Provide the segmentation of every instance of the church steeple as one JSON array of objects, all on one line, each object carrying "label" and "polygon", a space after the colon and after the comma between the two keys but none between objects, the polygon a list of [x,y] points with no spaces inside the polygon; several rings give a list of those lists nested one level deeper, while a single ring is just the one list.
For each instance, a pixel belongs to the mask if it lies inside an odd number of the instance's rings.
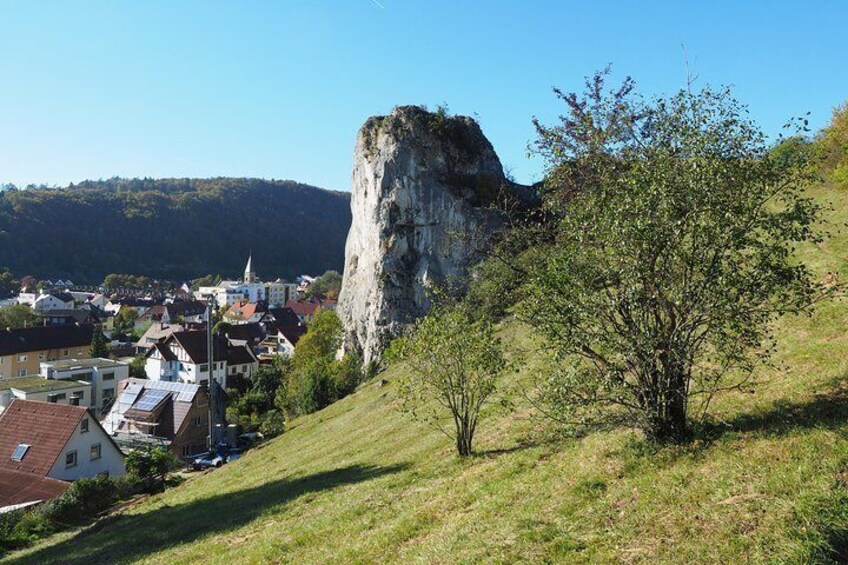
[{"label": "church steeple", "polygon": [[244,283],[251,283],[255,282],[255,273],[252,267],[252,251],[249,255],[247,263],[245,268],[244,275]]}]

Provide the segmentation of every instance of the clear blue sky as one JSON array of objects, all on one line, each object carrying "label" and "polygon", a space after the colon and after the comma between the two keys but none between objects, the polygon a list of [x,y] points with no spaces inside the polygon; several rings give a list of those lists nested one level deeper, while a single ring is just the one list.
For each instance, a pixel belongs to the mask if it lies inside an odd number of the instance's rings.
[{"label": "clear blue sky", "polygon": [[447,104],[453,113],[476,114],[506,166],[521,181],[537,180],[541,164],[526,157],[526,144],[533,136],[532,115],[551,120],[560,109],[549,88],[578,89],[584,76],[611,62],[617,75],[631,74],[645,94],[674,91],[685,83],[680,43],[686,45],[691,67],[703,83],[731,84],[767,132],[776,133],[788,117],[810,111],[815,128],[827,123],[833,107],[848,98],[848,2],[729,1],[617,2],[418,0],[189,1],[185,0],[13,2],[0,2],[0,182],[58,184],[111,176],[249,176],[292,179],[333,189],[348,190],[355,132],[368,115],[385,113],[398,104]]}]

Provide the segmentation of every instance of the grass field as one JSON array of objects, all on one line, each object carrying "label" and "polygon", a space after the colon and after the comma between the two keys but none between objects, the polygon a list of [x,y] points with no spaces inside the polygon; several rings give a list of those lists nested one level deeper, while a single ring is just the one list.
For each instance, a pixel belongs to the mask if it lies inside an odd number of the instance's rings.
[{"label": "grass field", "polygon": [[[318,413],[296,420],[284,435],[219,470],[202,475],[88,528],[61,533],[30,549],[6,558],[13,563],[92,563],[137,562],[163,563],[368,562],[753,563],[848,562],[848,301],[822,304],[812,317],[794,317],[781,321],[779,360],[787,369],[764,371],[752,391],[725,395],[714,404],[717,421],[700,441],[683,448],[654,449],[630,429],[596,432],[579,439],[556,439],[545,422],[518,399],[514,413],[496,405],[487,412],[477,443],[478,456],[459,461],[448,438],[398,413],[394,382],[399,367],[381,375],[389,384],[367,383],[355,394]],[[843,231],[822,245],[800,250],[821,276],[836,269],[848,274],[848,238]],[[834,202],[833,222],[848,221],[848,194],[820,187],[816,197]],[[533,346],[525,328],[510,322],[502,329],[507,340],[522,347]],[[544,361],[536,356],[504,385],[528,380]]]}]

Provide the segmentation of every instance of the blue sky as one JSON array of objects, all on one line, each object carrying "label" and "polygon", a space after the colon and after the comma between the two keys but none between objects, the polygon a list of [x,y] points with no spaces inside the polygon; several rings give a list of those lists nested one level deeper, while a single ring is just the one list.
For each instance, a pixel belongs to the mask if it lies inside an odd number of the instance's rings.
[{"label": "blue sky", "polygon": [[834,106],[848,99],[848,2],[691,2],[358,0],[266,1],[10,1],[0,3],[0,182],[58,184],[114,176],[251,176],[293,180],[348,191],[355,132],[368,115],[387,113],[396,104],[448,105],[451,112],[476,115],[508,170],[521,182],[537,180],[542,164],[526,157],[527,142],[533,138],[532,115],[551,121],[561,109],[549,88],[578,89],[585,76],[611,62],[617,76],[631,74],[644,94],[675,91],[686,82],[681,45],[685,44],[692,69],[702,83],[730,84],[768,133],[776,134],[787,118],[810,111],[814,128],[826,124]]}]

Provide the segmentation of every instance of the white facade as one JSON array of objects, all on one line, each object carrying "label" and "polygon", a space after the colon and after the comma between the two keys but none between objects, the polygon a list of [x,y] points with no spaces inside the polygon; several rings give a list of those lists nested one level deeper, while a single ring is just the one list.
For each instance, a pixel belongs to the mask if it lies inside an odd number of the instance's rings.
[{"label": "white facade", "polygon": [[64,301],[51,294],[42,294],[36,298],[32,307],[35,312],[45,312],[58,309],[73,309],[74,305],[73,300],[68,301]]},{"label": "white facade", "polygon": [[123,456],[113,442],[94,418],[86,414],[81,420],[48,474],[50,478],[71,481],[81,478],[95,477],[99,474],[107,474],[111,476],[119,476],[126,473]]},{"label": "white facade", "polygon": [[119,382],[129,377],[129,365],[115,360],[98,358],[81,360],[73,359],[54,362],[40,363],[40,374],[47,379],[62,380],[83,381],[90,384],[91,388],[90,400],[88,405],[98,418],[102,418],[108,410],[116,395],[116,389]]},{"label": "white facade", "polygon": [[265,288],[266,301],[269,307],[282,307],[289,299],[293,299],[297,297],[297,285],[292,283],[285,283],[278,280],[273,282],[265,283],[266,289]]},{"label": "white facade", "polygon": [[[194,363],[183,349],[175,342],[162,347],[169,347],[176,356],[176,360],[169,360],[164,358],[160,350],[156,348],[148,355],[145,365],[145,372],[148,380],[176,382],[195,384],[208,384],[208,367],[206,363],[200,364]],[[221,387],[226,388],[226,381],[227,373],[225,361],[216,361],[213,365],[213,377]]]}]

